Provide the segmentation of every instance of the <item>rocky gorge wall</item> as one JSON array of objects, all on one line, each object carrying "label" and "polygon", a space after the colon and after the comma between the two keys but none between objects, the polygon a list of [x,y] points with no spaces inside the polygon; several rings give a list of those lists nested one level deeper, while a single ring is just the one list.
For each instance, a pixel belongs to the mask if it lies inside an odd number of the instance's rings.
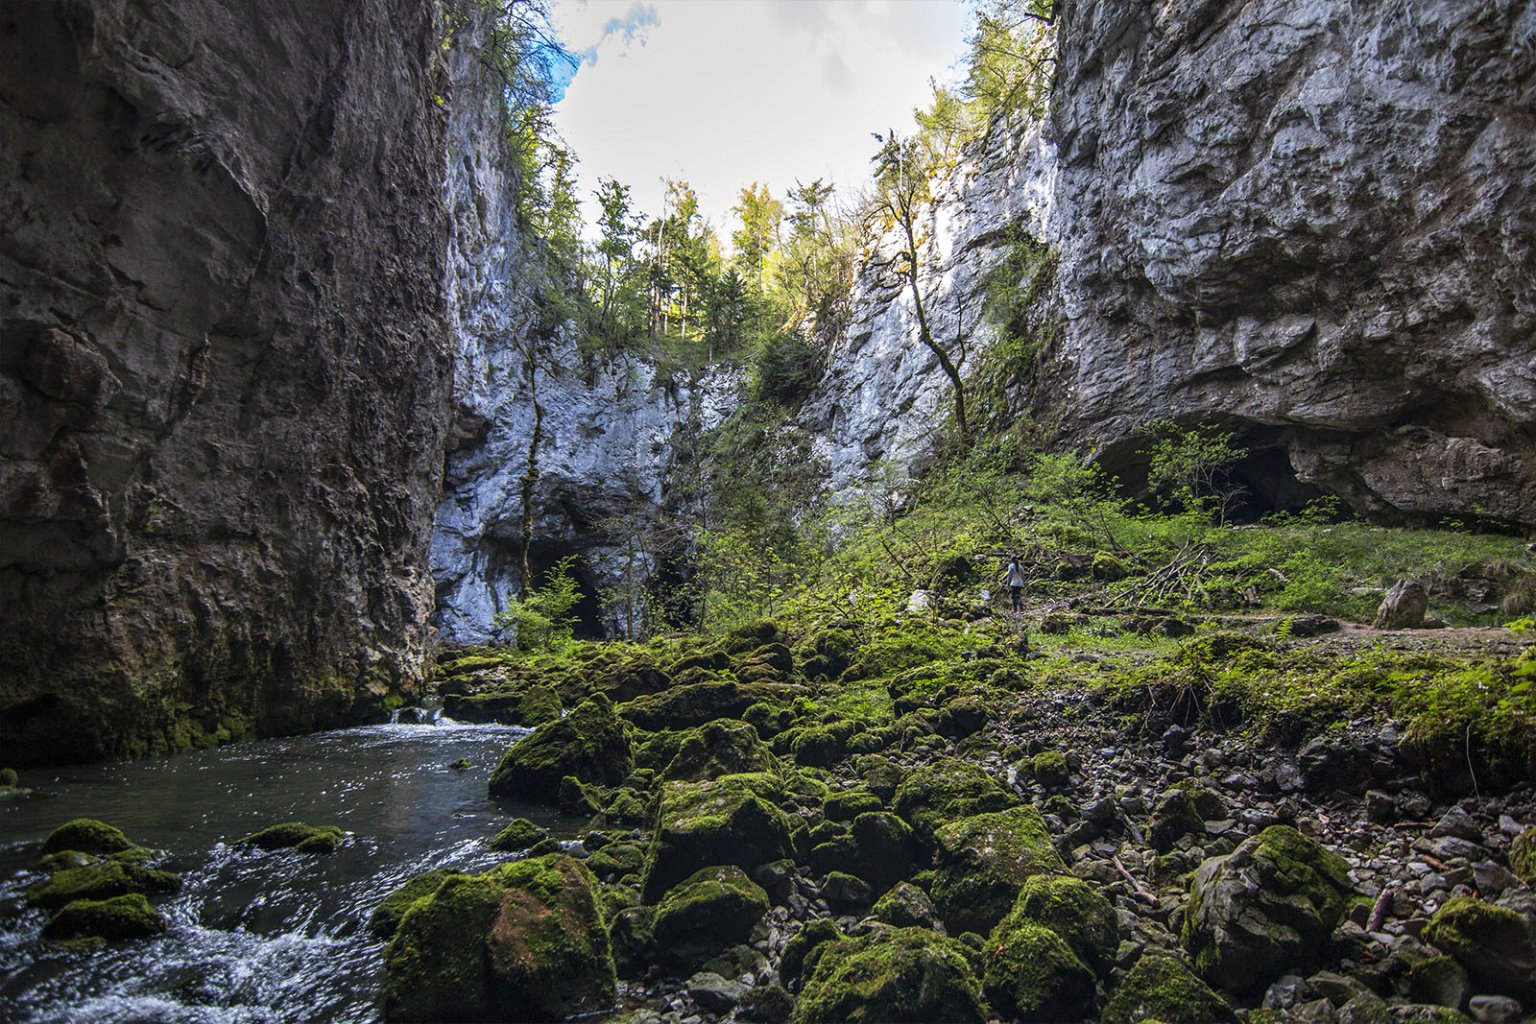
[{"label": "rocky gorge wall", "polygon": [[[1388,521],[1483,515],[1528,525],[1536,523],[1536,213],[1536,11],[1516,0],[1356,3],[1328,0],[1200,0],[1156,5],[1060,0],[1059,60],[1050,115],[1035,131],[996,139],[956,174],[935,215],[936,260],[925,284],[945,320],[934,334],[951,340],[958,310],[977,311],[979,276],[1001,255],[996,233],[1012,220],[1055,247],[1060,257],[1052,308],[1062,321],[1044,374],[1019,386],[1019,411],[1046,425],[1055,444],[1094,446],[1109,468],[1134,474],[1139,425],[1156,418],[1234,429],[1266,461],[1249,468],[1251,482],[1280,496],[1301,483],[1340,495],[1360,512]],[[808,422],[823,432],[841,480],[853,479],[879,458],[922,459],[946,382],[916,341],[906,297],[883,295],[866,284],[852,331],[835,350],[824,386],[807,407]]]},{"label": "rocky gorge wall", "polygon": [[444,125],[435,97],[448,90],[431,6],[408,0],[214,0],[192,3],[133,0],[28,0],[0,12],[0,569],[0,745],[10,763],[59,762],[146,753],[251,732],[295,732],[380,713],[387,698],[417,683],[431,644],[432,581],[426,570],[430,524],[439,489],[451,359],[442,286],[448,220],[441,198]]}]

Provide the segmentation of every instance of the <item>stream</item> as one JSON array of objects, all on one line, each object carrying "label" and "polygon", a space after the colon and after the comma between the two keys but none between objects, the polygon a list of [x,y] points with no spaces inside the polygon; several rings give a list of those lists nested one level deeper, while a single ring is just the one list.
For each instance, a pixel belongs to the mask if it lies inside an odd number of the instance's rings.
[{"label": "stream", "polygon": [[[515,816],[528,817],[559,832],[554,810],[489,797],[486,780],[509,744],[527,732],[507,726],[458,724],[441,718],[433,724],[389,724],[243,743],[159,759],[25,772],[22,791],[0,797],[0,1020],[8,1022],[213,1022],[377,1021],[383,945],[366,934],[366,922],[376,905],[407,878],[434,867],[480,869],[507,857],[487,850],[486,841]],[[171,924],[163,936],[87,951],[67,950],[39,939],[47,913],[25,907],[25,888],[44,877],[30,869],[49,831],[75,817],[95,817],[122,828],[133,841],[165,853],[156,865],[182,874],[181,892],[155,901]],[[339,825],[348,835],[330,856],[258,851],[230,844],[265,825],[291,820]]]}]

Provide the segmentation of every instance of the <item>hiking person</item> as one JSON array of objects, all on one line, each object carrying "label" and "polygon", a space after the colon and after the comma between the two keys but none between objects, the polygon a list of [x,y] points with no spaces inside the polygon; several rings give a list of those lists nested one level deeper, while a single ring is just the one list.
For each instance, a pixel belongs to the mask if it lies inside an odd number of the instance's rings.
[{"label": "hiking person", "polygon": [[1012,554],[1007,569],[1004,575],[1004,581],[1009,590],[1011,603],[1011,613],[1018,614],[1023,612],[1022,594],[1027,581],[1025,573],[1017,554]]}]

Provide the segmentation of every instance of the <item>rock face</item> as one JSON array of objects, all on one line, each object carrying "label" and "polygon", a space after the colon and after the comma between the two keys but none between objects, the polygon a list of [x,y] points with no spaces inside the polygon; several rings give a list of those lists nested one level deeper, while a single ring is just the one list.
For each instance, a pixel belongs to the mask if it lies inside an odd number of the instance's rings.
[{"label": "rock face", "polygon": [[433,593],[425,556],[440,477],[450,358],[442,287],[448,223],[441,199],[443,123],[433,95],[448,92],[431,6],[413,2],[65,0],[9,6],[0,18],[0,576],[0,742],[17,764],[148,753],[250,732],[295,732],[377,713],[386,695],[414,687],[428,652]]},{"label": "rock face", "polygon": [[[1359,511],[1390,521],[1480,513],[1530,525],[1536,503],[1536,214],[1532,10],[1516,0],[1358,5],[1335,0],[1130,5],[1103,0],[1066,0],[1058,5],[1059,66],[1048,123],[1024,139],[999,137],[957,179],[935,215],[936,262],[926,285],[942,318],[936,337],[955,338],[962,307],[972,323],[980,274],[998,257],[997,233],[1012,220],[1059,250],[1055,309],[1061,321],[1045,372],[1020,391],[1039,427],[1059,444],[1082,446],[1092,439],[1109,468],[1134,476],[1138,425],[1156,418],[1235,429],[1255,454],[1239,476],[1272,501],[1306,495],[1296,482],[1340,494]],[[945,381],[918,343],[902,298],[876,294],[866,285],[852,326],[806,415],[827,436],[835,471],[850,480],[881,457],[920,462]]]}]

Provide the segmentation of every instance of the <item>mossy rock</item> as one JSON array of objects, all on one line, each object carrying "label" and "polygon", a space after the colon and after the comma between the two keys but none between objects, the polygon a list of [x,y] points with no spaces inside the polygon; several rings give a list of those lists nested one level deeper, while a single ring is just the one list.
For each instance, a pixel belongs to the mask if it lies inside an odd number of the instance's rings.
[{"label": "mossy rock", "polygon": [[783,639],[783,632],[779,624],[775,620],[765,619],[738,627],[730,633],[725,642],[726,649],[733,654],[740,654],[755,650],[763,645],[778,642]]},{"label": "mossy rock", "polygon": [[549,836],[548,831],[526,818],[516,818],[489,841],[488,845],[491,850],[502,852],[520,852],[532,847]]},{"label": "mossy rock", "polygon": [[478,875],[449,874],[430,896],[411,905],[384,953],[383,1014],[387,1021],[547,1021],[607,1010],[616,998],[616,979],[606,928],[596,900],[597,884],[579,861],[559,854],[512,862]]},{"label": "mossy rock", "polygon": [[652,933],[656,912],[656,907],[636,906],[617,911],[609,922],[609,941],[618,975],[625,978],[640,978],[653,966]]},{"label": "mossy rock", "polygon": [[718,681],[676,686],[655,694],[638,698],[621,706],[619,713],[625,720],[640,728],[652,731],[677,730],[700,726],[717,719],[739,719],[747,707],[761,699],[761,693],[732,681]]},{"label": "mossy rock", "polygon": [[780,956],[779,973],[781,980],[787,985],[794,984],[813,968],[820,952],[826,944],[846,938],[832,918],[813,918],[805,923],[786,943]]},{"label": "mossy rock", "polygon": [[1048,828],[1039,812],[1031,807],[1015,807],[1004,811],[975,815],[942,827],[936,835],[936,871],[931,893],[951,933],[971,931],[985,934],[1009,912],[1023,884],[1034,875],[1065,873],[1065,866],[1052,844]]},{"label": "mossy rock", "polygon": [[1150,951],[1142,956],[1111,995],[1100,1017],[1101,1024],[1140,1024],[1151,1021],[1165,1021],[1177,1024],[1236,1024],[1237,1017],[1230,1005],[1206,984],[1180,958]]},{"label": "mossy rock", "polygon": [[668,891],[657,906],[653,932],[654,946],[657,958],[676,967],[692,970],[728,947],[747,942],[754,927],[770,908],[769,896],[736,865],[710,867],[698,872]]},{"label": "mossy rock", "polygon": [[958,941],[921,928],[878,930],[857,938],[826,943],[805,982],[791,1019],[794,1024],[840,1024],[923,1022],[985,1022],[988,1018],[966,947]]},{"label": "mossy rock", "polygon": [[661,778],[669,780],[696,780],[714,778],[729,774],[778,771],[782,766],[752,726],[744,722],[717,720],[680,734],[676,752],[661,771]]},{"label": "mossy rock", "polygon": [[797,763],[804,766],[824,768],[831,768],[845,756],[845,746],[830,729],[815,727],[808,727],[796,730],[790,746],[790,750]]},{"label": "mossy rock", "polygon": [[0,790],[9,790],[17,788],[19,784],[19,776],[15,769],[9,768],[0,769]]},{"label": "mossy rock", "polygon": [[44,842],[42,851],[44,855],[73,850],[103,856],[135,849],[135,845],[119,828],[94,819],[80,818],[65,823],[52,831]]},{"label": "mossy rock", "polygon": [[163,894],[178,891],[181,879],[173,873],[115,860],[108,860],[86,866],[58,871],[45,881],[28,890],[27,899],[30,905],[51,909],[58,908],[76,900],[104,900],[127,894]]},{"label": "mossy rock", "polygon": [[470,722],[491,722],[531,728],[559,719],[563,710],[559,692],[552,686],[537,684],[503,688],[481,693],[457,694],[444,694],[444,713],[455,720]]},{"label": "mossy rock", "polygon": [[1018,803],[1017,798],[983,769],[973,764],[947,757],[914,769],[901,781],[894,794],[892,809],[912,825],[919,838],[928,842],[941,827],[960,819],[977,814],[1003,810]]},{"label": "mossy rock", "polygon": [[1060,751],[1046,750],[1036,754],[1027,762],[1029,775],[1040,786],[1048,790],[1058,789],[1066,785],[1070,778],[1070,768],[1066,758]]},{"label": "mossy rock", "polygon": [[301,853],[332,853],[345,835],[337,826],[316,826],[298,822],[285,822],[265,828],[250,834],[237,841],[238,845],[253,846],[263,850],[292,849]]},{"label": "mossy rock", "polygon": [[752,725],[763,739],[769,740],[791,727],[796,717],[794,710],[776,702],[758,701],[745,709],[742,714],[742,720]]},{"label": "mossy rock", "polygon": [[1522,914],[1503,906],[1469,897],[1453,897],[1435,913],[1421,935],[1421,939],[1449,954],[1464,967],[1478,988],[1526,1001],[1536,998],[1536,947],[1530,925]]},{"label": "mossy rock", "polygon": [[988,719],[988,712],[984,703],[976,697],[962,697],[948,702],[939,712],[935,720],[935,728],[940,734],[953,739],[963,739],[979,732],[985,725]]},{"label": "mossy rock", "polygon": [[582,703],[564,718],[541,726],[508,750],[488,781],[491,794],[548,803],[557,799],[561,779],[568,775],[590,784],[617,786],[630,773],[634,763],[627,731],[607,698],[599,694]]},{"label": "mossy rock", "polygon": [[731,663],[730,655],[719,645],[682,656],[672,664],[668,671],[674,678],[691,669],[704,669],[708,671],[715,672],[729,668]]},{"label": "mossy rock", "polygon": [[884,805],[880,798],[868,790],[855,789],[842,791],[829,795],[824,804],[824,813],[828,820],[850,822],[863,813],[884,811]]},{"label": "mossy rock", "polygon": [[651,816],[648,802],[645,797],[634,789],[625,787],[615,791],[602,811],[602,819],[607,825],[626,827],[643,827],[649,825]]},{"label": "mossy rock", "polygon": [[76,942],[83,940],[122,941],[147,937],[165,932],[169,924],[158,910],[150,904],[143,894],[134,892],[99,900],[83,899],[71,901],[59,909],[46,924],[42,932],[43,938],[53,941]]},{"label": "mossy rock", "polygon": [[879,891],[910,876],[917,868],[918,847],[911,828],[900,817],[885,811],[870,811],[857,816],[844,834],[827,835],[810,850],[810,865],[822,873],[842,871],[865,879]]},{"label": "mossy rock", "polygon": [[888,757],[878,754],[859,755],[852,759],[852,766],[857,777],[869,791],[888,804],[894,797],[899,787],[908,777],[908,770]]},{"label": "mossy rock", "polygon": [[943,932],[943,925],[937,909],[926,892],[909,882],[903,881],[893,886],[877,900],[871,912],[871,916],[881,922],[897,928],[920,927]]},{"label": "mossy rock", "polygon": [[1153,849],[1160,853],[1169,853],[1183,836],[1190,834],[1202,834],[1204,829],[1204,821],[1190,792],[1181,788],[1172,788],[1160,795],[1148,823],[1148,840]]},{"label": "mossy rock", "polygon": [[779,805],[786,800],[782,781],[771,775],[759,773],[724,776],[712,781],[666,783],[661,793],[657,822],[648,854],[643,886],[644,899],[651,904],[673,886],[706,867],[731,864],[749,871],[760,864],[794,856],[796,823]]},{"label": "mossy rock", "polygon": [[1067,942],[1075,956],[1099,976],[1107,973],[1119,944],[1118,920],[1113,905],[1095,888],[1080,878],[1068,875],[1042,875],[1029,877],[1024,883],[1008,915],[998,927],[1001,931],[1025,923],[1034,923],[1050,929]]},{"label": "mossy rock", "polygon": [[994,930],[988,942],[983,984],[986,997],[994,1008],[1007,1017],[1026,1022],[1051,1022],[1082,1019],[1088,1016],[1094,998],[1096,985],[1094,974],[1076,955],[1064,939],[1050,928],[1027,921],[1006,921]]},{"label": "mossy rock", "polygon": [[1536,826],[1524,830],[1514,837],[1509,850],[1508,858],[1510,867],[1517,876],[1529,886],[1536,887]]},{"label": "mossy rock", "polygon": [[425,872],[414,876],[385,897],[370,916],[367,927],[369,934],[380,940],[388,940],[395,934],[404,916],[415,904],[431,897],[443,880],[455,872],[439,869]]},{"label": "mossy rock", "polygon": [[594,852],[586,861],[588,868],[598,877],[608,882],[615,881],[629,875],[638,875],[643,867],[644,859],[644,852],[642,848],[632,843],[614,843]]},{"label": "mossy rock", "polygon": [[1303,969],[1315,961],[1344,912],[1351,889],[1347,862],[1289,826],[1271,826],[1240,844],[1229,856],[1208,859],[1195,873],[1181,939],[1203,977],[1217,987],[1237,992],[1259,991],[1286,970]]}]

